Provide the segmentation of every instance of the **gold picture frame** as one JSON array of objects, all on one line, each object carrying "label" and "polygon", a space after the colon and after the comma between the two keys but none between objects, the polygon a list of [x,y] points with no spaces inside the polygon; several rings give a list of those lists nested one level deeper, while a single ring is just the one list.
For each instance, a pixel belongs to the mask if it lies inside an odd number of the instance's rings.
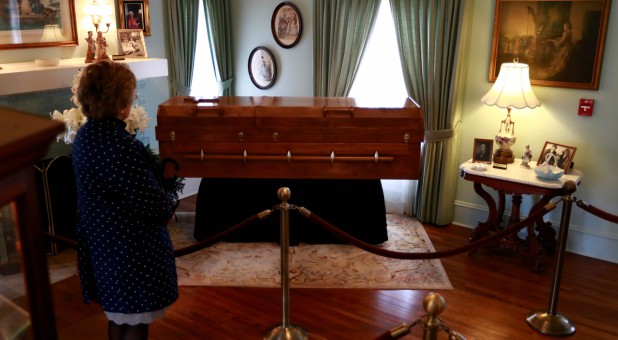
[{"label": "gold picture frame", "polygon": [[76,25],[74,0],[52,0],[46,4],[40,3],[22,8],[18,1],[0,1],[0,12],[5,18],[0,20],[0,50],[62,46],[78,46],[78,38]]},{"label": "gold picture frame", "polygon": [[537,1],[523,0],[496,0],[489,77],[489,82],[495,82],[502,63],[517,61],[530,65],[530,80],[532,85],[598,90],[600,73],[608,23],[610,0],[541,0]]},{"label": "gold picture frame", "polygon": [[149,0],[118,0],[119,22],[119,27],[122,29],[141,29],[144,36],[151,36],[151,30],[149,10]]}]

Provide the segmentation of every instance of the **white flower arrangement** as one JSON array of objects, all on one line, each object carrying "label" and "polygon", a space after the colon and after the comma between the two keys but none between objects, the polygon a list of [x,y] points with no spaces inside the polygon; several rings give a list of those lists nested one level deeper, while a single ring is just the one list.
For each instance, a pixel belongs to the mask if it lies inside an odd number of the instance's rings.
[{"label": "white flower arrangement", "polygon": [[[75,76],[71,90],[73,94],[71,101],[76,107],[62,111],[55,110],[50,114],[51,118],[64,123],[66,128],[65,132],[61,133],[57,138],[58,141],[62,140],[67,144],[72,144],[78,131],[87,121],[87,117],[82,112],[81,107],[77,99],[76,93],[81,75],[81,69]],[[141,131],[143,132],[149,125],[150,120],[144,107],[135,105],[131,108],[129,116],[125,121],[127,131],[132,134],[136,134]]]}]

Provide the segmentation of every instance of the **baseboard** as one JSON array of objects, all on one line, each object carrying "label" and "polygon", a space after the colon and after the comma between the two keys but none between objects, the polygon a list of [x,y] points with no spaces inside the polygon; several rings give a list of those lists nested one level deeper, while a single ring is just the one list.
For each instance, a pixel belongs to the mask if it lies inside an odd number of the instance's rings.
[{"label": "baseboard", "polygon": [[[618,252],[615,251],[618,249],[618,234],[614,232],[605,232],[599,231],[599,228],[589,228],[571,223],[570,223],[567,241],[566,250],[573,253],[598,259],[615,263],[618,263]],[[488,213],[487,208],[483,206],[463,201],[455,201],[455,211],[453,224],[473,229],[479,221],[485,221]],[[552,223],[552,227],[558,231],[560,221],[549,219],[548,221]],[[510,217],[510,211],[505,211],[505,218]]]}]

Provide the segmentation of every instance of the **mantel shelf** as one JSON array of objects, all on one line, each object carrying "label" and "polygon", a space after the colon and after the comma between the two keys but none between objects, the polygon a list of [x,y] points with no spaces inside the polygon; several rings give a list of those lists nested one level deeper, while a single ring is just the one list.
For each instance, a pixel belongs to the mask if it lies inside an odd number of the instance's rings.
[{"label": "mantel shelf", "polygon": [[[75,74],[88,64],[84,63],[84,58],[73,58],[71,59],[61,59],[58,66],[36,66],[34,62],[13,63],[7,64],[0,64],[0,96],[42,91],[71,87],[73,83]],[[138,80],[156,77],[161,77],[168,76],[168,70],[167,59],[157,58],[146,58],[142,59],[127,59],[117,62],[126,63],[135,74]]]}]

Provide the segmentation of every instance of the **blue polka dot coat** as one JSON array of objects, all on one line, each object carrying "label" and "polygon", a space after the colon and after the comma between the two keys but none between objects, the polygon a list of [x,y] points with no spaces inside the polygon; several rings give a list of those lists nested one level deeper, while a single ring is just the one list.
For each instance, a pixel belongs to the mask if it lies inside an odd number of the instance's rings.
[{"label": "blue polka dot coat", "polygon": [[90,120],[78,131],[73,148],[73,164],[77,182],[78,202],[78,219],[77,234],[78,266],[84,300],[87,304],[91,301],[99,303],[104,311],[118,313],[140,313],[154,311],[171,305],[178,297],[177,276],[172,244],[166,225],[173,213],[173,198],[165,193],[157,176],[157,165],[152,163],[143,144],[132,137],[125,129],[125,123],[118,119]]}]

